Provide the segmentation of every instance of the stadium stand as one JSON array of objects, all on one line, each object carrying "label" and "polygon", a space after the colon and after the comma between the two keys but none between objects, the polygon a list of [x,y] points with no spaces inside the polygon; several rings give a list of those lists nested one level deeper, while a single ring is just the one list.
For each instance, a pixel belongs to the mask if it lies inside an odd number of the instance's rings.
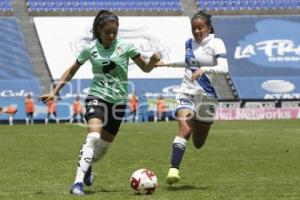
[{"label": "stadium stand", "polygon": [[20,30],[23,35],[25,45],[31,61],[33,73],[38,77],[41,87],[42,91],[44,92],[48,91],[50,86],[53,81],[45,59],[44,55],[36,30],[34,23],[32,23],[32,18],[28,13],[26,5],[26,1],[12,0],[13,11],[14,9],[13,15],[18,21],[20,25]]},{"label": "stadium stand", "polygon": [[21,112],[17,112],[16,119],[20,119],[23,118],[22,107],[24,103],[24,96],[30,93],[34,95],[38,95],[41,93],[40,86],[38,79],[32,70],[32,66],[31,61],[26,49],[25,45],[24,40],[20,26],[17,20],[13,17],[1,17],[0,20],[0,92],[0,98],[1,106],[16,105],[16,107],[20,108]]},{"label": "stadium stand", "polygon": [[242,0],[197,0],[196,3],[199,9],[205,9],[211,12],[221,14],[277,14],[282,13],[284,14],[299,13],[300,7],[300,1],[298,0]]},{"label": "stadium stand", "polygon": [[142,14],[155,14],[159,13],[162,15],[179,15],[182,11],[181,4],[180,0],[133,0],[129,1],[117,0],[113,0],[109,1],[105,0],[50,0],[46,1],[36,0],[27,0],[28,11],[35,15],[45,15],[55,13],[60,15],[69,14],[73,14],[69,12],[83,13],[90,12],[96,12],[102,9],[106,10],[110,10],[119,13],[125,13],[128,15],[132,15],[137,13]]},{"label": "stadium stand", "polygon": [[8,16],[12,15],[13,11],[12,3],[11,0],[1,0],[0,3],[0,16],[5,16],[9,15]]},{"label": "stadium stand", "polygon": [[0,44],[1,48],[0,55],[0,80],[25,79],[31,79],[35,77],[34,73],[32,71],[30,58],[29,57],[24,43],[24,39],[21,33],[22,32],[15,18],[0,18]]}]

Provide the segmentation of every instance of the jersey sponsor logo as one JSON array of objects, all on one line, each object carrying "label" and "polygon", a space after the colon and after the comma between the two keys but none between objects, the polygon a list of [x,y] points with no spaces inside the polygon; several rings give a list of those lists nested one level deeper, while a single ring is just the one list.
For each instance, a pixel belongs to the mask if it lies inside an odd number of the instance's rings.
[{"label": "jersey sponsor logo", "polygon": [[118,56],[122,55],[124,51],[123,50],[121,46],[118,46],[116,49],[116,53]]},{"label": "jersey sponsor logo", "polygon": [[90,54],[95,58],[98,56],[97,51],[94,51]]},{"label": "jersey sponsor logo", "polygon": [[211,46],[205,46],[203,49],[204,52],[208,55],[212,55],[213,54],[213,50]]}]

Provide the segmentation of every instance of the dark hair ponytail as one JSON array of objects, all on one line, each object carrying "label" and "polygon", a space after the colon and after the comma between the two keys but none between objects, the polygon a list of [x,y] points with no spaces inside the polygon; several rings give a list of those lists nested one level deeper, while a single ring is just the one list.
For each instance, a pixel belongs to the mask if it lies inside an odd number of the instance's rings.
[{"label": "dark hair ponytail", "polygon": [[193,21],[195,19],[200,18],[204,20],[207,26],[209,26],[211,28],[210,33],[214,33],[214,29],[211,23],[211,17],[213,17],[204,10],[200,10],[200,11],[193,15],[192,19],[190,20]]},{"label": "dark hair ponytail", "polygon": [[100,29],[108,22],[116,22],[119,26],[119,21],[118,16],[111,12],[106,10],[101,10],[96,16],[93,23],[93,39],[100,38],[99,31],[98,32],[99,27]]}]

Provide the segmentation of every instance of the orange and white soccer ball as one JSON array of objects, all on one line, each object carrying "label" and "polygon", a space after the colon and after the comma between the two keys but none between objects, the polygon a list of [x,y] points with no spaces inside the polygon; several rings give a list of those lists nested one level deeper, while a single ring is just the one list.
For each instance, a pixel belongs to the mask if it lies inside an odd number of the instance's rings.
[{"label": "orange and white soccer ball", "polygon": [[131,187],[134,194],[152,194],[155,190],[157,186],[157,178],[154,172],[148,169],[138,169],[131,175],[130,182]]}]

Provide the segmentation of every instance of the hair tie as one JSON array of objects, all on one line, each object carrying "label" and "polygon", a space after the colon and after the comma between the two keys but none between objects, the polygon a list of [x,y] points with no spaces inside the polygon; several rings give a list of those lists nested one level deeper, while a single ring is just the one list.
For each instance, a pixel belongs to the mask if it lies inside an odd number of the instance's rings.
[{"label": "hair tie", "polygon": [[110,19],[113,20],[118,21],[118,18],[116,16],[110,15],[105,15],[101,17],[98,19],[98,20],[97,24],[101,24],[102,22],[102,21]]}]

